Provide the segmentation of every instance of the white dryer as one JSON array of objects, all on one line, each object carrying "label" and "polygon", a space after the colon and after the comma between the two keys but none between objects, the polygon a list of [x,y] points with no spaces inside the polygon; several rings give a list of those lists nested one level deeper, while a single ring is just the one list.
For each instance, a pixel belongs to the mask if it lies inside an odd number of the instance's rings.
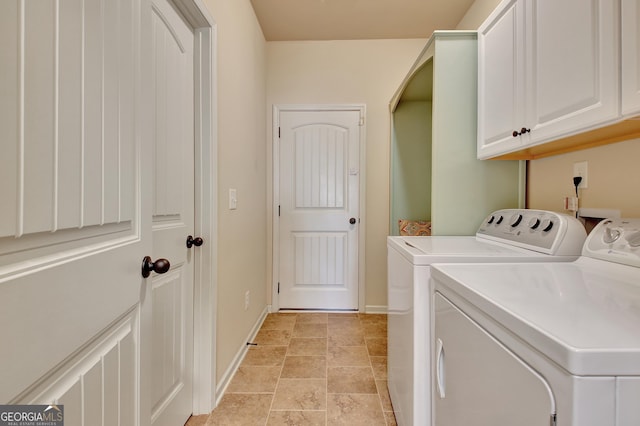
[{"label": "white dryer", "polygon": [[578,220],[570,216],[546,211],[522,209],[507,209],[494,212],[488,216],[480,226],[475,236],[388,237],[388,386],[397,422],[401,426],[408,425],[422,426],[431,424],[431,395],[433,385],[430,372],[431,336],[432,325],[431,292],[429,285],[431,265],[436,263],[485,262],[563,262],[575,260],[580,254],[586,235],[584,228]]},{"label": "white dryer", "polygon": [[500,424],[527,426],[640,426],[640,219],[613,219],[602,221],[588,236],[580,259],[567,263],[521,263],[434,265],[432,269],[432,283],[434,290],[435,321],[433,371],[437,384],[433,402],[436,426],[486,426]]}]

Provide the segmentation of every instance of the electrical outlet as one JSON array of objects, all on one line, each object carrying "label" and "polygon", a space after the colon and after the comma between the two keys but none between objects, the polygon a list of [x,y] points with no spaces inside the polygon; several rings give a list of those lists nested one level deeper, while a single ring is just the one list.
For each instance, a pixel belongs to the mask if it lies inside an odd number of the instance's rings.
[{"label": "electrical outlet", "polygon": [[573,168],[573,177],[581,177],[582,179],[578,187],[580,189],[587,189],[588,185],[588,161],[583,161],[574,163]]},{"label": "electrical outlet", "polygon": [[250,291],[247,290],[245,293],[244,308],[245,312],[246,311],[249,309],[250,299]]}]

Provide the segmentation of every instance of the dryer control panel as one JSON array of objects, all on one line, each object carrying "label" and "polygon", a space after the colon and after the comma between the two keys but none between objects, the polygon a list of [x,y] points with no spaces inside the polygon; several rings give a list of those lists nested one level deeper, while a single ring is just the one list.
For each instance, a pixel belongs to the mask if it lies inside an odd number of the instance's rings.
[{"label": "dryer control panel", "polygon": [[505,243],[552,255],[565,255],[576,256],[580,255],[585,240],[587,235],[584,226],[575,218],[571,216],[549,211],[526,209],[502,209],[494,212],[487,216],[476,233],[476,237]]},{"label": "dryer control panel", "polygon": [[640,218],[618,218],[614,219],[605,219],[598,224],[589,235],[583,249],[583,256],[590,257],[623,264],[640,268]]}]

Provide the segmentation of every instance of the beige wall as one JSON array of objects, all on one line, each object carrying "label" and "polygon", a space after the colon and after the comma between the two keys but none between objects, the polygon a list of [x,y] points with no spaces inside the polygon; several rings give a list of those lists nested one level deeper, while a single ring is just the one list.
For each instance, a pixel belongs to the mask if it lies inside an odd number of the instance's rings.
[{"label": "beige wall", "polygon": [[[217,361],[217,378],[220,379],[232,362],[238,350],[244,347],[249,333],[267,304],[265,288],[267,279],[266,262],[266,231],[267,227],[266,192],[265,99],[265,41],[249,0],[204,0],[217,24],[218,35],[217,74],[218,102],[218,218]],[[236,188],[238,200],[237,210],[228,210],[228,188]],[[244,311],[244,293],[250,291],[251,302],[249,311]]]},{"label": "beige wall", "polygon": [[[300,42],[267,42],[267,108],[270,114],[272,104],[366,104],[366,220],[364,224],[366,243],[366,296],[365,305],[371,307],[387,307],[386,240],[389,223],[389,153],[390,121],[388,105],[391,98],[427,41],[422,39],[404,40],[379,40]],[[271,140],[270,128],[267,133],[267,140]],[[267,160],[271,166],[271,151]],[[268,180],[270,185],[273,178],[269,175]]]},{"label": "beige wall", "polygon": [[581,208],[603,208],[620,210],[623,217],[640,217],[640,168],[637,163],[640,158],[640,138],[614,144],[531,161],[529,162],[528,183],[528,207],[563,212],[563,197],[572,196],[575,192],[573,185],[573,162],[588,161],[588,188],[579,192]]}]

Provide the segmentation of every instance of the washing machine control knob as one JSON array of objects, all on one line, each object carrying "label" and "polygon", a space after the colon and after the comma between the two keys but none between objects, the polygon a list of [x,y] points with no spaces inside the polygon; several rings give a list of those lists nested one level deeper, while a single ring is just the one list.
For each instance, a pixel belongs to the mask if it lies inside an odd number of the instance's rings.
[{"label": "washing machine control knob", "polygon": [[510,226],[514,228],[518,226],[521,222],[523,218],[524,217],[520,214],[515,214],[511,217],[510,222]]},{"label": "washing machine control knob", "polygon": [[630,246],[635,247],[639,247],[640,245],[640,231],[638,231],[627,236],[626,238]]},{"label": "washing machine control knob", "polygon": [[538,218],[532,218],[529,222],[528,224],[529,228],[535,230],[540,224],[540,219]]},{"label": "washing machine control knob", "polygon": [[504,218],[502,215],[499,215],[496,221],[497,226],[498,225],[501,224]]},{"label": "washing machine control knob", "polygon": [[542,221],[542,230],[543,232],[547,232],[551,230],[553,228],[554,224],[552,220],[550,219],[546,219]]},{"label": "washing machine control knob", "polygon": [[610,244],[618,240],[621,234],[620,230],[607,227],[604,232],[603,239],[604,243]]}]

